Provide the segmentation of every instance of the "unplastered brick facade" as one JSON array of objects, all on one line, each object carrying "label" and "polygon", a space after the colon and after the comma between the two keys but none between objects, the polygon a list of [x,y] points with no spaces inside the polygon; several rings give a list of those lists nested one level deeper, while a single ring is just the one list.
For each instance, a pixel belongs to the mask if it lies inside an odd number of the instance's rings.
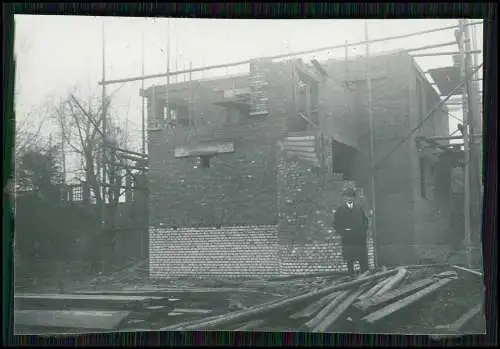
[{"label": "unplastered brick facade", "polygon": [[150,234],[150,278],[160,278],[172,276],[194,275],[199,276],[222,275],[230,277],[241,277],[258,276],[262,277],[279,275],[279,246],[277,238],[277,230],[275,226],[232,226],[219,229],[211,227],[197,228],[185,228],[174,230],[170,228],[152,228]]},{"label": "unplastered brick facade", "polygon": [[[148,136],[150,167],[149,177],[150,199],[150,263],[152,276],[206,274],[250,276],[256,274],[288,274],[329,270],[342,270],[344,266],[340,241],[331,227],[333,210],[341,201],[340,193],[345,183],[334,178],[331,167],[331,139],[359,149],[355,177],[356,185],[363,190],[370,202],[369,167],[368,95],[364,76],[366,64],[361,58],[349,62],[347,71],[344,61],[329,61],[323,65],[330,75],[320,86],[318,122],[326,144],[322,151],[326,162],[318,166],[285,157],[277,145],[289,132],[289,127],[296,120],[291,65],[287,63],[264,63],[262,70],[268,83],[264,90],[268,98],[269,115],[261,117],[250,117],[227,105],[223,107],[213,104],[222,100],[222,90],[248,86],[247,77],[192,82],[171,85],[170,100],[183,99],[188,101],[193,121],[192,125],[149,131]],[[388,158],[376,173],[376,251],[379,264],[393,265],[418,263],[419,257],[418,244],[435,245],[440,233],[432,233],[446,222],[446,214],[440,214],[433,222],[421,223],[439,204],[431,198],[423,199],[420,194],[419,155],[411,138]],[[375,141],[375,163],[381,161],[426,114],[416,102],[418,98],[415,83],[421,74],[405,52],[372,58],[371,62],[372,80],[372,106]],[[194,168],[195,158],[178,159],[174,155],[175,147],[207,142],[233,142],[235,152],[211,157],[209,168]],[[420,131],[420,135],[441,135],[447,133],[446,110],[437,112],[433,126]],[[162,97],[162,86],[156,88],[157,102],[151,103],[151,89],[146,91],[150,113],[156,113]],[[423,106],[430,110],[434,102],[432,86],[424,85],[426,95],[430,96]],[[374,263],[374,242],[369,238],[370,264]],[[269,268],[258,264],[258,260],[267,261]]]}]

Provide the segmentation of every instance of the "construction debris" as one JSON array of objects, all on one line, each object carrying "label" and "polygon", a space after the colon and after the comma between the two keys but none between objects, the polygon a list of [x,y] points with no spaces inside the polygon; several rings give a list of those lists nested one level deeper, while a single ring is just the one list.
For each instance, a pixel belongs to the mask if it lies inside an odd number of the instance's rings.
[{"label": "construction debris", "polygon": [[314,327],[313,332],[323,332],[327,330],[351,305],[364,290],[367,284],[361,286],[359,290],[355,292],[350,295],[344,300],[329,314],[316,326]]},{"label": "construction debris", "polygon": [[378,290],[375,294],[375,296],[384,294],[385,293],[393,289],[399,285],[403,280],[407,274],[407,270],[405,268],[401,268],[395,276],[388,280],[388,282],[383,285],[380,290]]},{"label": "construction debris", "polygon": [[419,280],[402,288],[393,291],[388,293],[372,297],[367,297],[362,299],[354,305],[355,307],[362,310],[362,311],[366,311],[370,308],[380,306],[399,299],[416,291],[430,285],[437,280],[430,278],[428,279]]},{"label": "construction debris", "polygon": [[339,291],[340,292],[336,292],[326,295],[316,302],[309,305],[304,309],[298,312],[291,315],[290,318],[295,319],[303,317],[309,317],[315,314],[327,304],[335,298],[336,298],[343,292]]},{"label": "construction debris", "polygon": [[[280,331],[309,330],[313,332],[369,332],[372,325],[382,326],[412,319],[413,314],[429,302],[435,302],[434,298],[444,299],[451,294],[448,288],[443,287],[453,282],[458,284],[464,280],[455,270],[467,271],[464,277],[475,274],[461,268],[440,266],[436,268],[412,267],[385,268],[377,272],[366,272],[355,277],[350,277],[328,273],[321,277],[316,274],[267,280],[246,280],[222,282],[218,288],[209,281],[194,282],[186,280],[179,285],[147,286],[111,291],[106,289],[100,294],[96,291],[83,294],[16,294],[16,328],[25,333],[26,328],[44,326],[54,331],[74,328],[98,330],[131,331],[137,327],[169,331],[186,330],[215,329],[235,331]],[[483,300],[477,298],[476,305],[463,314],[462,310],[456,310],[448,325],[441,325],[448,319],[438,314],[439,322],[428,326],[430,335],[435,332],[457,333],[473,319],[477,320],[482,308]],[[439,312],[440,304],[430,307],[431,311]],[[89,310],[92,303],[96,310]],[[391,332],[390,327],[383,332]]]},{"label": "construction debris", "polygon": [[455,265],[452,265],[452,269],[453,268],[464,271],[483,277],[483,273],[482,273],[478,271],[463,267]]},{"label": "construction debris", "polygon": [[452,281],[451,279],[443,279],[439,281],[418,292],[387,306],[375,312],[364,317],[362,320],[371,323],[373,323],[388,316],[393,314],[398,311],[404,308],[429,295],[436,290]]}]

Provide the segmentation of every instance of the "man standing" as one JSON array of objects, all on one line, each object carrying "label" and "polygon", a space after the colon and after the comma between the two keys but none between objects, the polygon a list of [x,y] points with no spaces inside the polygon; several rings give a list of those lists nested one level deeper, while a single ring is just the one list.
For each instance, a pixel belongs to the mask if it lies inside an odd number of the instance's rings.
[{"label": "man standing", "polygon": [[367,239],[368,219],[364,211],[356,202],[356,193],[353,189],[349,188],[344,190],[342,194],[345,202],[335,211],[333,225],[336,231],[342,238],[344,258],[347,263],[349,273],[354,273],[354,264],[357,259],[360,265],[360,272],[368,270],[368,258]]}]

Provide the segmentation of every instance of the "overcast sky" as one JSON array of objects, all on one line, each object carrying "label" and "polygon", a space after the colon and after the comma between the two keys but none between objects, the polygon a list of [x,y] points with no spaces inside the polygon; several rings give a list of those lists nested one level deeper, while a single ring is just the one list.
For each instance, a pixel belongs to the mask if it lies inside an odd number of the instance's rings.
[{"label": "overcast sky", "polygon": [[[296,20],[172,19],[54,16],[16,15],[15,51],[17,59],[16,86],[18,93],[16,100],[17,119],[22,120],[31,111],[38,109],[48,101],[64,97],[70,89],[77,88],[81,97],[101,94],[101,89],[98,83],[102,76],[102,28],[104,23],[106,47],[106,72],[108,80],[141,75],[142,47],[144,36],[145,74],[161,73],[166,71],[167,33],[170,27],[171,70],[188,68],[190,63],[195,67],[238,61],[261,56],[266,56],[359,41],[364,39],[364,22],[360,20]],[[127,118],[133,142],[130,149],[140,149],[140,102],[139,91],[142,82],[111,85],[108,92],[114,92],[113,107],[124,123]],[[373,20],[369,22],[369,39],[386,37],[457,24],[457,19],[407,19],[401,20]],[[436,33],[371,45],[372,53],[388,50],[405,49],[454,40],[453,29]],[[452,65],[451,56],[417,58],[423,70]],[[237,67],[215,72],[204,72],[204,77],[215,74],[232,74],[245,71],[249,67]],[[478,48],[482,49],[482,26],[472,26]],[[344,57],[344,49],[315,55],[319,59],[329,57]],[[456,45],[432,50],[427,52],[457,51]],[[350,49],[350,54],[364,53],[364,45]],[[164,83],[166,79],[146,80],[146,88],[154,83]],[[449,128],[455,129],[453,120]]]}]

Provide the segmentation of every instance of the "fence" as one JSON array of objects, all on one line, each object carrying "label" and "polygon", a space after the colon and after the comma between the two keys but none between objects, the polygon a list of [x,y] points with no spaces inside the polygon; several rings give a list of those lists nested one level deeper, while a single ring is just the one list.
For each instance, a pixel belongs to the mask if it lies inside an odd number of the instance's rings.
[{"label": "fence", "polygon": [[94,275],[96,262],[100,271],[112,272],[124,265],[147,257],[147,233],[148,219],[147,188],[134,189],[132,185],[125,193],[124,200],[115,207],[110,204],[106,205],[105,216],[114,214],[114,225],[104,230],[101,225],[102,212],[92,203],[89,186],[84,183],[81,185],[72,185],[61,188],[59,200],[43,198],[33,192],[24,192],[16,194],[15,229],[15,281],[16,289],[37,290],[44,287],[52,289],[64,284]]}]

